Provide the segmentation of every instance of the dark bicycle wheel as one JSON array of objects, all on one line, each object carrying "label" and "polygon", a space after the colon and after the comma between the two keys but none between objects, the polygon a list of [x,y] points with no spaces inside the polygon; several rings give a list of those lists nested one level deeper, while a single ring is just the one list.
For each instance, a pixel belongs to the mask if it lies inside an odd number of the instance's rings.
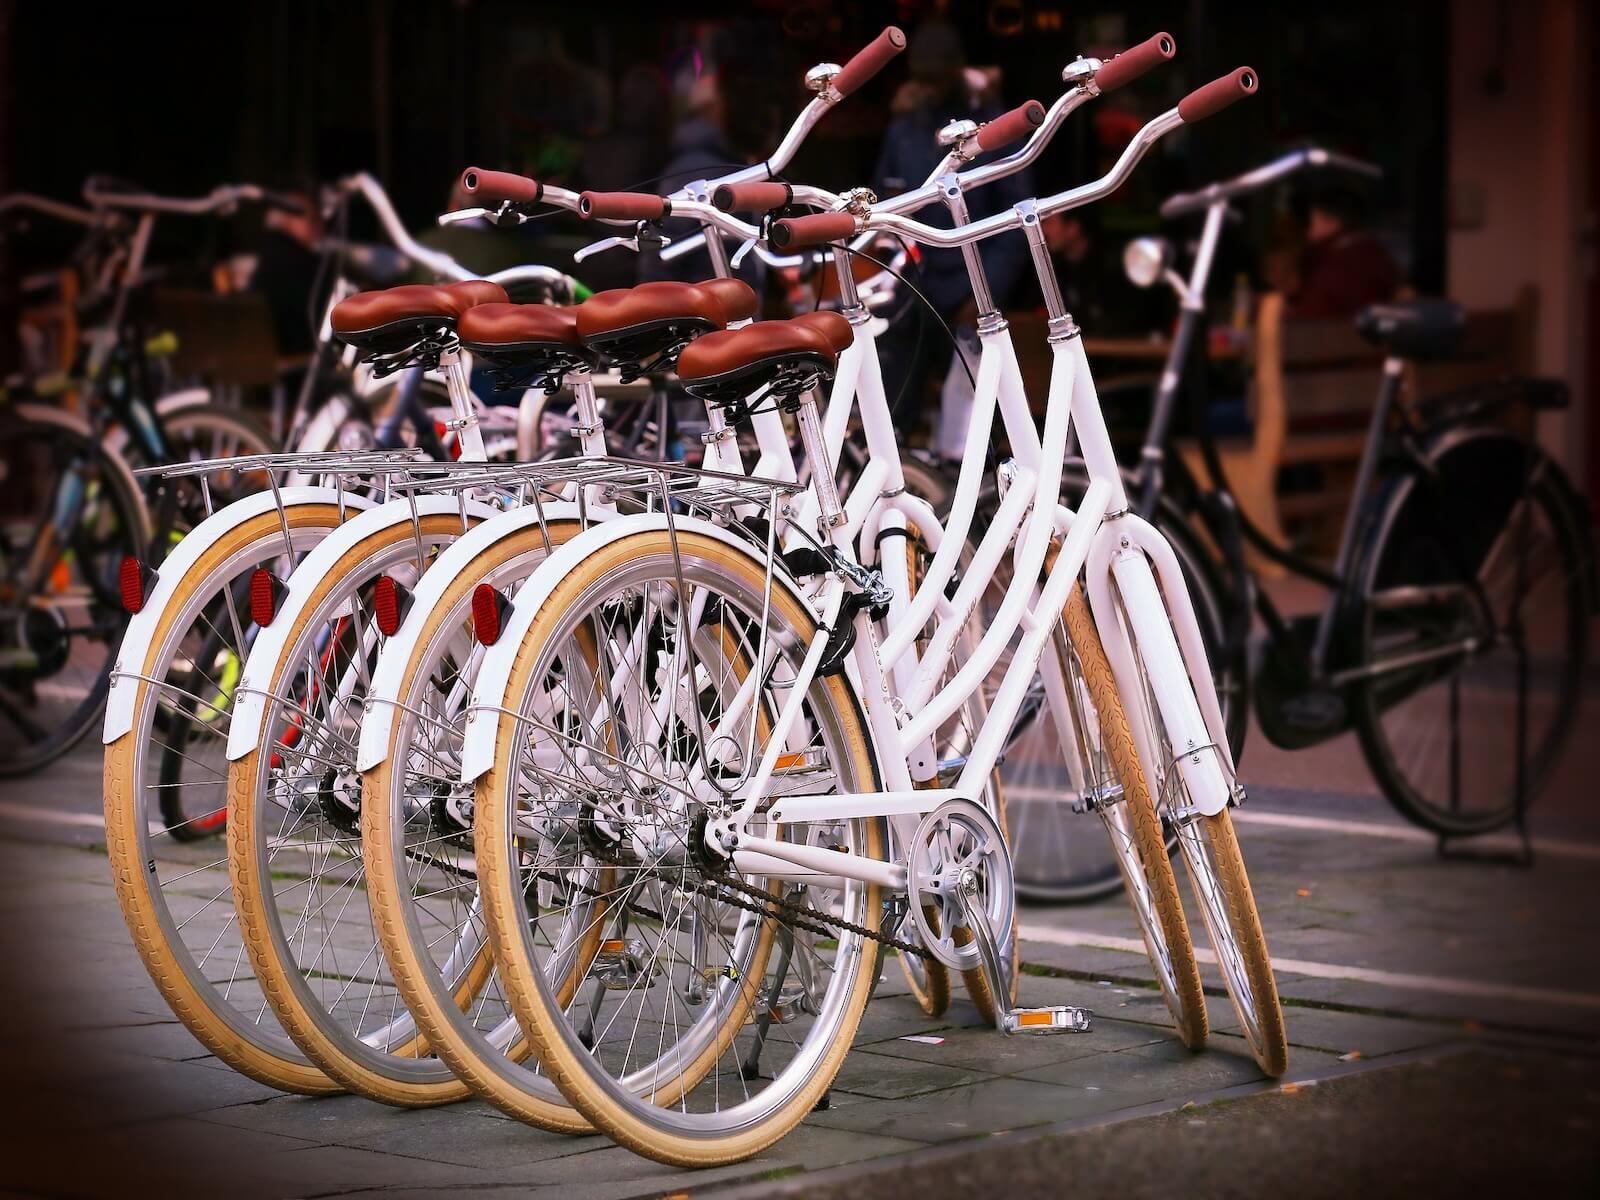
[{"label": "dark bicycle wheel", "polygon": [[1497,429],[1456,429],[1437,438],[1427,451],[1424,469],[1396,476],[1378,497],[1359,569],[1356,670],[1363,673],[1353,692],[1357,729],[1370,766],[1387,796],[1407,817],[1442,835],[1480,834],[1504,825],[1542,790],[1573,728],[1581,690],[1588,617],[1588,554],[1558,467],[1534,446]]},{"label": "dark bicycle wheel", "polygon": [[0,414],[0,777],[33,772],[66,752],[94,725],[107,697],[110,673],[128,616],[120,601],[118,574],[123,557],[142,553],[146,522],[140,500],[126,474],[113,469],[94,442],[67,422],[15,411]]},{"label": "dark bicycle wheel", "polygon": [[[227,812],[221,791],[190,786],[193,778],[225,778],[227,768],[223,740],[244,657],[224,603],[216,602],[201,614],[175,659],[172,686],[175,698],[170,708],[156,712],[160,756],[158,805],[165,831],[177,841],[186,842],[219,836],[225,829]],[[235,594],[233,612],[247,611],[245,597]],[[249,620],[241,620],[238,627],[250,626]]]}]

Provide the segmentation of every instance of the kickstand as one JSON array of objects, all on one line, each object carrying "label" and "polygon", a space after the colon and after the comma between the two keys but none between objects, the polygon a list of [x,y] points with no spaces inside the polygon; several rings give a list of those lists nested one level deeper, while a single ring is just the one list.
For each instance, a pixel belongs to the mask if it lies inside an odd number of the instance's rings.
[{"label": "kickstand", "polygon": [[[1437,845],[1437,855],[1442,860],[1508,864],[1528,868],[1533,867],[1534,857],[1527,820],[1529,802],[1528,759],[1528,654],[1520,601],[1526,585],[1526,542],[1523,538],[1517,558],[1517,578],[1518,600],[1512,605],[1506,636],[1515,653],[1516,665],[1515,762],[1515,802],[1512,822],[1520,845],[1510,850],[1474,848],[1470,839],[1440,833]],[[1457,680],[1451,679],[1451,752],[1454,759],[1459,738]],[[1456,799],[1460,781],[1452,774],[1452,799]],[[1466,846],[1451,846],[1466,841]]]},{"label": "kickstand", "polygon": [[[597,977],[593,984],[592,994],[588,1006],[588,1011],[582,1024],[578,1029],[578,1037],[581,1043],[592,1052],[594,1048],[594,1028],[606,989],[603,981]],[[617,938],[625,938],[628,926],[628,912],[625,907],[618,918]]]},{"label": "kickstand", "polygon": [[[741,1066],[741,1076],[746,1082],[759,1078],[760,1057],[773,1021],[772,1003],[770,1001],[757,1017],[755,1033],[752,1045]],[[779,957],[772,987],[767,994],[774,999],[780,994],[792,960],[794,947],[794,932],[787,926],[781,924],[778,935],[780,943]],[[756,1001],[760,1000],[759,989]]]}]

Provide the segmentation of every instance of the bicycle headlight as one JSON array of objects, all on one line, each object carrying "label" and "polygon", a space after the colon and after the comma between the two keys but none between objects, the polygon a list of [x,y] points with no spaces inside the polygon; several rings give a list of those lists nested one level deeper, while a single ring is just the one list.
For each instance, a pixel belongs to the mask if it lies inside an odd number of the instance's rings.
[{"label": "bicycle headlight", "polygon": [[1160,281],[1167,266],[1170,255],[1170,245],[1165,239],[1157,237],[1141,237],[1129,242],[1124,251],[1123,262],[1125,272],[1130,281],[1140,288],[1149,287]]}]

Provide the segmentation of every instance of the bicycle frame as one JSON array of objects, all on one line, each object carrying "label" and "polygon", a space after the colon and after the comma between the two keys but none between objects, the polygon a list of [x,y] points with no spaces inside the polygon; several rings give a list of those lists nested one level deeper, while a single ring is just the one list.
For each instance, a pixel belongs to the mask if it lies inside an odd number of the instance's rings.
[{"label": "bicycle frame", "polygon": [[[1187,280],[1168,267],[1162,273],[1180,300],[1180,313],[1154,399],[1151,418],[1141,450],[1138,481],[1140,515],[1153,516],[1164,489],[1167,440],[1180,391],[1191,370],[1200,369],[1197,340],[1205,327],[1205,300],[1217,246],[1232,201],[1304,169],[1330,167],[1370,176],[1379,174],[1377,167],[1312,146],[1293,152],[1235,178],[1169,199],[1162,207],[1162,216],[1170,218],[1198,211],[1205,213],[1203,225]],[[1377,482],[1384,435],[1400,391],[1405,362],[1393,356],[1386,358],[1331,570],[1305,559],[1265,537],[1235,505],[1232,511],[1241,532],[1261,551],[1293,572],[1329,586],[1330,594],[1319,616],[1308,660],[1314,678],[1326,678],[1329,653],[1356,557],[1362,518]],[[1196,428],[1213,486],[1220,493],[1229,491],[1206,429]],[[1282,630],[1284,622],[1266,593],[1253,588],[1256,605],[1271,630]],[[1249,573],[1232,538],[1219,537],[1236,578],[1248,579]]]},{"label": "bicycle frame", "polygon": [[[1159,765],[1146,720],[1135,721],[1140,754],[1154,779],[1158,766],[1177,766],[1200,814],[1219,813],[1236,795],[1235,773],[1198,625],[1174,552],[1154,526],[1131,513],[1077,328],[1064,308],[1039,227],[1040,204],[1027,202],[1017,207],[1049,311],[1053,364],[1043,438],[1033,424],[1007,328],[995,311],[970,241],[961,243],[981,304],[980,355],[967,445],[986,445],[996,407],[1014,451],[1013,475],[994,523],[974,550],[973,562],[920,656],[913,643],[950,583],[972,518],[984,460],[969,455],[958,478],[949,528],[928,527],[938,547],[921,585],[900,610],[892,598],[893,631],[880,643],[867,613],[858,610],[852,660],[888,790],[872,795],[782,797],[765,814],[775,823],[887,816],[908,836],[907,823],[952,798],[975,800],[995,766],[1036,669],[1045,664],[1048,692],[1057,699],[1066,693],[1059,660],[1046,662],[1045,651],[1078,573],[1088,566],[1090,599],[1120,690],[1135,711],[1143,709],[1146,676],[1178,761]],[[905,888],[903,865],[865,862],[850,854],[762,837],[749,831],[826,648],[821,638],[808,650],[759,764],[734,814],[710,826],[741,871],[782,876],[784,866]],[[881,462],[884,487],[861,520],[816,491],[822,527],[842,530],[826,539],[843,561],[814,600],[825,628],[839,621],[853,558],[847,558],[854,529],[904,528],[909,510],[927,520],[904,496],[897,449],[873,349],[857,336],[869,367],[840,371],[840,380],[857,385],[868,446],[868,471]],[[938,770],[932,739],[940,724],[970,699],[1016,633],[1023,635],[954,788],[917,788]],[[935,692],[958,634],[970,619],[985,583],[1015,537],[1012,584],[978,647],[947,685]],[[1091,483],[1075,513],[1058,502],[1069,429],[1076,430]],[[892,557],[884,563],[894,598],[910,595],[902,563]],[[844,250],[834,250],[844,297],[860,316]],[[1042,587],[1035,584],[1057,531],[1066,535]],[[841,430],[846,418],[837,394],[829,403],[827,428]],[[891,698],[889,677],[900,686],[899,702],[912,715],[902,723]],[[945,190],[958,221],[964,213],[958,185]],[[808,454],[834,448],[820,433],[808,439]],[[1129,172],[1141,151],[1133,150],[1112,174]],[[1148,677],[1139,671],[1136,653],[1149,664]]]}]

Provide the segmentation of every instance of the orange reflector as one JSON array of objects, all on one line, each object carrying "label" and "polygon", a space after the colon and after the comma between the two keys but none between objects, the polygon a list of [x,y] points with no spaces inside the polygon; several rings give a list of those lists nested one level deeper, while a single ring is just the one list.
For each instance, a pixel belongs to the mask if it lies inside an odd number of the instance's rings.
[{"label": "orange reflector", "polygon": [[1048,1011],[1037,1011],[1035,1012],[1023,1012],[1018,1015],[1018,1027],[1052,1026],[1053,1022],[1053,1014]]},{"label": "orange reflector", "polygon": [[781,771],[797,769],[805,765],[806,756],[803,751],[780,755],[775,762],[775,770]]},{"label": "orange reflector", "polygon": [[599,951],[601,953],[622,953],[625,949],[625,942],[621,939],[609,939],[602,942]]}]

